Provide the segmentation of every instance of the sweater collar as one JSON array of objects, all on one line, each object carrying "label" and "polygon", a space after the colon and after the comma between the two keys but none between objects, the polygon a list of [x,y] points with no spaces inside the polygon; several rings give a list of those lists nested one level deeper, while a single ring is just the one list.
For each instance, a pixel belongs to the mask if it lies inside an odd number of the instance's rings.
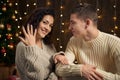
[{"label": "sweater collar", "polygon": [[98,36],[94,39],[90,41],[85,41],[86,43],[91,44],[99,44],[102,40],[103,42],[103,36],[105,35],[101,34],[104,32],[99,31]]}]

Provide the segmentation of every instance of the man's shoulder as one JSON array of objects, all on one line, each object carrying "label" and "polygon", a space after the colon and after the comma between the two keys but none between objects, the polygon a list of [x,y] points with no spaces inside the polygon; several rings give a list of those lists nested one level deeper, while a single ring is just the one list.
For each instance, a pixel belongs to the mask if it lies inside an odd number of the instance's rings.
[{"label": "man's shoulder", "polygon": [[120,38],[116,35],[111,34],[103,32],[102,31],[103,36],[107,38],[112,40],[116,40],[120,41]]}]

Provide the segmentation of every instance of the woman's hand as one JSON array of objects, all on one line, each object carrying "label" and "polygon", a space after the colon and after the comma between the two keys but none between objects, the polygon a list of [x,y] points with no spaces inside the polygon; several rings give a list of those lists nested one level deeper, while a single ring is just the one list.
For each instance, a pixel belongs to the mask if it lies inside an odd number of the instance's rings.
[{"label": "woman's hand", "polygon": [[23,33],[25,37],[26,38],[20,37],[19,37],[22,42],[27,46],[31,46],[36,44],[36,35],[37,31],[36,28],[34,34],[33,31],[33,26],[28,24],[27,27],[27,32],[24,27],[22,27]]},{"label": "woman's hand", "polygon": [[59,62],[63,64],[68,64],[68,61],[66,57],[64,56],[66,55],[57,54],[56,56],[55,54],[54,61],[56,63],[58,63]]}]

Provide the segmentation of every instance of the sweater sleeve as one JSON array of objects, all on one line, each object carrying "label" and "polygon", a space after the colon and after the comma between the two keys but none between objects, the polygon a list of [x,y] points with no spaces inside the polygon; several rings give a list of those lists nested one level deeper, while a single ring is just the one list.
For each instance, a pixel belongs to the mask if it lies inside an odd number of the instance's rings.
[{"label": "sweater sleeve", "polygon": [[80,70],[82,65],[78,64],[80,65],[74,64],[75,57],[74,53],[73,46],[72,42],[70,41],[67,46],[65,53],[64,52],[66,59],[67,57],[67,59],[69,63],[68,65],[64,65],[60,63],[56,65],[56,72],[58,76],[62,77],[66,77],[69,76],[67,77],[72,76],[81,76],[81,72],[80,74],[81,71]]},{"label": "sweater sleeve", "polygon": [[[39,52],[37,46],[29,46],[21,45],[23,46],[18,46],[16,52],[18,54],[24,54],[24,58],[25,60],[24,61],[26,62],[22,62],[25,64],[22,64],[18,62],[17,63],[17,64],[19,68],[24,68],[20,70],[24,70],[21,72],[24,72],[25,75],[23,76],[25,76],[30,80],[44,80],[44,71],[45,73],[44,68],[42,64],[39,63],[41,62],[37,60]],[[20,55],[18,58],[17,56],[17,61],[21,61],[22,63]],[[19,67],[20,64],[21,67]]]},{"label": "sweater sleeve", "polygon": [[[40,63],[42,61],[38,61],[37,57],[38,59],[38,55],[36,54],[40,54],[38,50],[37,46],[26,46],[25,54],[26,52],[25,57],[27,61],[26,63],[27,63],[25,67],[26,67],[27,71],[26,70],[26,74],[29,78],[37,80],[44,80],[44,71],[45,73],[43,65]],[[33,69],[33,70],[32,71],[32,69]]]}]

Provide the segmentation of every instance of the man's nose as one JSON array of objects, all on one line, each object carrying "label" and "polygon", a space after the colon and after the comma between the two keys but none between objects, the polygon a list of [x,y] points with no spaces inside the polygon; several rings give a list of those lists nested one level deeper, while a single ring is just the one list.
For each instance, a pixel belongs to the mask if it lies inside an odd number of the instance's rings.
[{"label": "man's nose", "polygon": [[70,31],[72,27],[71,26],[70,24],[68,28]]}]

